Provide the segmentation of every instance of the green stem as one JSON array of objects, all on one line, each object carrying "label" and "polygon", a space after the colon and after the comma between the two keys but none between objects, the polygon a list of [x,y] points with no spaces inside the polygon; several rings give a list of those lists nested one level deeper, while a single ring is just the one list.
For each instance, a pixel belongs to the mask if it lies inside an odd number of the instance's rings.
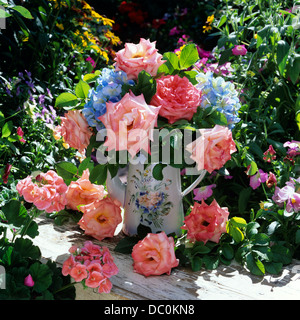
[{"label": "green stem", "polygon": [[77,284],[76,282],[72,282],[68,284],[55,291],[54,294],[58,294],[57,293],[62,291],[73,286]]}]

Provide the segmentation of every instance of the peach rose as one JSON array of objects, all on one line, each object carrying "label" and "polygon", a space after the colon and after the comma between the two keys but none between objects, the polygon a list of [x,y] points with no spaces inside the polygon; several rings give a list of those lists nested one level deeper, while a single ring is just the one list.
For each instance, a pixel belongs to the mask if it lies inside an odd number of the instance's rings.
[{"label": "peach rose", "polygon": [[89,235],[100,241],[108,237],[113,237],[116,228],[118,224],[122,222],[120,203],[118,201],[114,201],[108,197],[101,200],[82,207],[81,208],[83,215],[78,224],[80,225],[81,229],[85,230],[85,234]]},{"label": "peach rose", "polygon": [[156,80],[157,84],[157,90],[150,103],[156,106],[161,106],[159,114],[163,117],[167,118],[171,124],[178,120],[183,119],[191,120],[199,105],[201,101],[201,92],[185,77],[182,78],[177,75],[168,75],[160,78]]},{"label": "peach rose", "polygon": [[152,138],[152,130],[157,123],[157,119],[160,108],[155,107],[147,104],[144,98],[143,94],[136,96],[131,92],[125,94],[123,98],[117,103],[110,102],[106,103],[107,109],[106,113],[98,118],[102,121],[107,130],[107,139],[104,144],[104,145],[108,147],[108,151],[115,149],[116,151],[123,150],[128,150],[132,157],[133,157],[142,149],[149,153],[149,142]]},{"label": "peach rose", "polygon": [[143,69],[147,72],[152,76],[156,76],[159,66],[163,64],[162,56],[155,47],[156,42],[150,42],[150,40],[146,40],[141,37],[139,44],[127,43],[125,44],[125,48],[121,50],[116,53],[115,62],[116,60],[115,67],[116,71],[123,70],[127,75],[128,79],[137,79],[139,74]]},{"label": "peach rose", "polygon": [[87,205],[99,200],[103,199],[103,198],[107,193],[104,188],[104,186],[100,185],[92,184],[89,179],[89,168],[83,171],[82,177],[76,181],[72,181],[69,186],[66,193],[67,206],[74,210],[78,210],[78,205]]},{"label": "peach rose", "polygon": [[71,147],[78,150],[81,154],[85,155],[85,150],[90,142],[90,138],[93,134],[85,118],[80,110],[72,110],[67,113],[66,112],[65,117],[61,117],[61,125],[57,126],[54,130],[54,136],[57,140],[62,137],[67,147]]},{"label": "peach rose", "polygon": [[175,256],[174,245],[174,239],[171,237],[169,237],[163,232],[157,234],[149,233],[144,239],[139,241],[133,248],[132,257],[134,261],[133,266],[135,272],[142,274],[146,276],[155,275],[160,275],[165,273],[170,274],[172,268],[178,267],[179,261]]},{"label": "peach rose", "polygon": [[191,157],[197,164],[198,170],[206,169],[210,174],[212,171],[220,169],[227,161],[231,159],[231,154],[236,151],[236,147],[234,142],[232,138],[232,132],[226,127],[218,125],[211,129],[199,129],[201,136],[197,139],[191,143],[186,146],[186,150],[191,153]]},{"label": "peach rose", "polygon": [[222,233],[226,233],[226,224],[229,214],[227,207],[221,208],[214,198],[212,203],[208,205],[202,200],[201,204],[195,202],[194,206],[190,214],[185,218],[184,223],[183,229],[187,230],[187,239],[190,239],[192,242],[197,241],[203,241],[204,245],[208,240],[218,243]]}]

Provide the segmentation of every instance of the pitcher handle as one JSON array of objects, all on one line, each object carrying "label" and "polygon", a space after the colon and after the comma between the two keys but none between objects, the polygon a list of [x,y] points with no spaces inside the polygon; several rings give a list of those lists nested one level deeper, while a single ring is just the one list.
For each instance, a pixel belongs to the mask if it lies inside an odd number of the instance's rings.
[{"label": "pitcher handle", "polygon": [[204,178],[207,171],[205,170],[201,170],[201,172],[198,178],[188,187],[181,193],[182,198],[183,197],[185,196],[195,188],[203,179]]}]

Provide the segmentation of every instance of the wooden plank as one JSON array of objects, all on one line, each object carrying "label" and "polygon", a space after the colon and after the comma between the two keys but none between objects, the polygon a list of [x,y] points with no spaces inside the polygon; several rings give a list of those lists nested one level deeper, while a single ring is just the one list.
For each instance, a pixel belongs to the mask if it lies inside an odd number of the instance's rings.
[{"label": "wooden plank", "polygon": [[113,251],[122,235],[118,234],[112,239],[104,240],[100,242],[84,234],[76,223],[69,223],[57,227],[51,219],[42,216],[37,219],[39,226],[39,236],[34,239],[34,243],[40,247],[43,257],[52,259],[60,265],[67,259],[69,248],[75,244],[81,247],[85,241],[92,240],[95,244],[107,246],[111,251],[120,272],[111,279],[113,286],[111,294],[98,294],[89,288],[84,290],[77,283],[77,299],[84,300],[120,300],[124,299],[137,300],[207,300],[214,299],[229,300],[233,299],[242,300],[282,299],[300,300],[300,269],[298,275],[295,266],[299,265],[300,261],[295,261],[284,269],[280,275],[260,277],[252,275],[240,265],[236,263],[226,266],[222,265],[218,269],[210,271],[204,269],[198,272],[193,272],[187,268],[173,268],[171,275],[145,277],[133,271],[131,255],[122,254]]}]

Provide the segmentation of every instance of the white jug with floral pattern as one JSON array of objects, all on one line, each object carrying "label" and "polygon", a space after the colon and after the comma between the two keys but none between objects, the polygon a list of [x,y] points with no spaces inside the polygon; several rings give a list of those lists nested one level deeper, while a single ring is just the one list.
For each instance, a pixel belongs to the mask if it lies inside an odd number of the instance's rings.
[{"label": "white jug with floral pattern", "polygon": [[153,170],[156,164],[150,164],[145,167],[143,163],[138,164],[129,164],[128,168],[127,185],[121,182],[118,176],[111,178],[109,171],[106,183],[108,192],[112,198],[119,200],[123,204],[124,211],[123,232],[127,235],[132,236],[137,234],[137,229],[140,224],[150,227],[153,233],[164,231],[167,235],[173,233],[180,235],[184,217],[182,198],[196,187],[205,176],[206,171],[203,170],[193,184],[181,193],[181,180],[180,169],[167,165],[162,170],[163,180],[156,180],[153,176]]}]

